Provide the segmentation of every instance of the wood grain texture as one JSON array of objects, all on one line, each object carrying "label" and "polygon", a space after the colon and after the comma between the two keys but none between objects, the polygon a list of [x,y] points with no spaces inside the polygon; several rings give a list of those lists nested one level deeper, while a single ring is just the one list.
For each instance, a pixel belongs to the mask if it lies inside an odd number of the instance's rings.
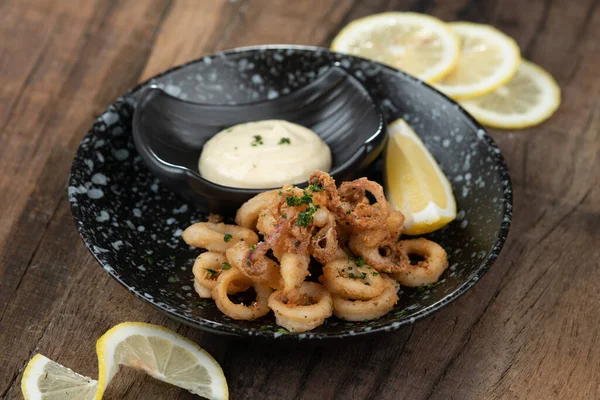
[{"label": "wood grain texture", "polygon": [[[5,0],[0,6],[0,219],[0,398],[21,399],[19,385],[23,366],[36,351],[84,374],[96,376],[94,341],[111,326],[130,319],[166,325],[202,345],[222,364],[229,381],[232,398],[259,399],[591,399],[600,398],[600,295],[595,285],[600,279],[600,71],[600,7],[597,0],[495,0],[489,1],[371,0],[309,0],[305,1],[265,0],[174,0],[96,1]],[[510,237],[498,261],[477,286],[438,314],[396,333],[359,340],[287,346],[224,338],[192,330],[173,321],[131,295],[108,276],[88,254],[72,225],[65,186],[72,155],[92,120],[117,96],[138,82],[172,66],[221,49],[261,43],[300,43],[326,46],[343,24],[368,14],[390,10],[409,10],[428,13],[449,21],[458,19],[489,23],[515,37],[526,56],[552,72],[562,89],[563,104],[551,121],[525,131],[491,132],[507,159],[514,185],[515,211]],[[106,397],[117,399],[182,399],[194,396],[131,371],[123,371],[111,385]]]}]

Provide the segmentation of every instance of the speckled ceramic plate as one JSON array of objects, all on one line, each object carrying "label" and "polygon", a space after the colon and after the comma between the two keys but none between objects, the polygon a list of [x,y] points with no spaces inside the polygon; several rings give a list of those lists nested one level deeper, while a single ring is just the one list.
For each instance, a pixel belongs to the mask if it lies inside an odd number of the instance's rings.
[{"label": "speckled ceramic plate", "polygon": [[[400,72],[371,61],[330,52],[321,48],[269,46],[239,49],[208,56],[155,77],[122,96],[98,118],[81,144],[73,162],[68,189],[69,199],[77,228],[87,247],[106,271],[134,294],[176,318],[192,326],[219,333],[270,338],[326,338],[343,337],[393,330],[422,318],[441,308],[473,286],[490,267],[498,255],[505,240],[511,220],[512,199],[510,178],[500,151],[493,141],[477,123],[456,104],[425,84]],[[458,217],[453,223],[429,236],[447,249],[450,266],[438,284],[427,290],[401,289],[399,302],[389,314],[376,321],[349,323],[332,318],[319,328],[305,334],[289,334],[275,325],[272,314],[255,321],[235,321],[222,314],[211,300],[200,299],[193,290],[192,264],[200,250],[188,247],[180,238],[182,231],[191,224],[206,219],[206,211],[201,207],[187,202],[166,189],[146,168],[132,141],[131,118],[141,88],[154,83],[182,99],[214,103],[237,103],[271,99],[288,93],[312,80],[336,61],[363,82],[380,104],[389,123],[401,116],[413,127],[436,158],[452,184],[458,205]],[[381,159],[369,169],[368,177],[381,182]]]}]

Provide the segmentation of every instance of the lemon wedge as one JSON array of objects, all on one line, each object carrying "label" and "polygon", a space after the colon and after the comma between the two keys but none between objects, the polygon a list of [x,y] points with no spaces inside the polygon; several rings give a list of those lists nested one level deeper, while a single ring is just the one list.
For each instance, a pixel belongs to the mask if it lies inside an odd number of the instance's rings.
[{"label": "lemon wedge", "polygon": [[28,364],[21,383],[23,395],[26,400],[61,400],[65,399],[84,400],[100,400],[109,383],[122,365],[142,371],[159,380],[172,384],[208,399],[228,399],[228,386],[221,367],[208,353],[189,340],[163,327],[137,322],[125,322],[114,327],[108,331],[97,341],[96,345],[99,367],[99,377],[98,381],[82,376],[39,354],[32,358]]},{"label": "lemon wedge", "polygon": [[461,44],[461,51],[456,68],[434,86],[449,96],[458,99],[470,98],[488,93],[508,82],[515,74],[520,63],[521,59],[519,47],[513,39],[491,26],[465,22],[456,22],[448,24],[460,38]]},{"label": "lemon wedge", "polygon": [[415,76],[427,82],[433,82],[440,79],[450,72],[456,65],[459,55],[459,42],[456,36],[443,21],[433,17],[421,14],[408,12],[389,12],[369,16],[353,21],[341,30],[332,42],[331,48],[335,51],[372,59],[386,64]]},{"label": "lemon wedge", "polygon": [[507,129],[523,128],[539,124],[551,116],[559,106],[561,101],[561,90],[551,75],[538,66],[530,62],[523,61],[520,65],[516,74],[512,80],[489,94],[471,99],[459,101],[461,105],[481,123],[488,126]]},{"label": "lemon wedge", "polygon": [[405,215],[405,223],[403,233],[410,235],[419,235],[435,231],[446,225],[456,218],[456,204],[450,183],[433,157],[411,127],[403,119],[399,119],[388,126],[389,139],[386,150],[385,175],[386,196],[395,209],[399,210]]},{"label": "lemon wedge", "polygon": [[49,399],[58,400],[62,399],[81,400],[91,400],[95,398],[98,386],[98,382],[87,377],[80,375],[40,354],[36,354],[30,361],[25,369],[21,383],[22,392],[25,400],[38,400]]}]

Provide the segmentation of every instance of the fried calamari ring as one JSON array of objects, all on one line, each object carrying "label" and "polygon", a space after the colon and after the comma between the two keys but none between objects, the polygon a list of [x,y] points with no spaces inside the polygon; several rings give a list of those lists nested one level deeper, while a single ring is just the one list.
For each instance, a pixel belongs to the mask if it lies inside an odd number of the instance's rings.
[{"label": "fried calamari ring", "polygon": [[[200,297],[207,298],[211,297],[211,291],[217,284],[217,280],[223,270],[231,268],[231,264],[227,263],[227,259],[222,253],[206,252],[200,255],[196,260],[192,269],[195,281],[194,286]],[[228,290],[229,295],[230,294],[241,292],[248,289],[248,285],[241,285],[237,286],[232,283]],[[205,290],[198,288],[198,286],[204,289]]]},{"label": "fried calamari ring", "polygon": [[432,241],[422,238],[400,241],[399,244],[408,255],[414,254],[424,257],[424,261],[420,261],[415,265],[409,264],[405,270],[391,275],[391,277],[395,279],[402,285],[410,287],[415,287],[437,282],[440,277],[448,266],[447,255],[446,251],[438,244]]},{"label": "fried calamari ring", "polygon": [[284,288],[284,283],[283,279],[281,275],[280,266],[276,262],[272,260],[267,257],[265,257],[266,268],[264,273],[254,278],[257,281],[266,284],[270,287],[277,290]]},{"label": "fried calamari ring", "polygon": [[374,247],[367,246],[360,235],[354,235],[350,237],[349,244],[350,249],[356,254],[360,255],[366,263],[380,272],[391,273],[395,273],[403,271],[408,267],[409,263],[408,257],[401,246],[397,243],[382,243]]},{"label": "fried calamari ring", "polygon": [[[339,220],[348,224],[354,229],[373,229],[382,225],[387,217],[390,210],[390,206],[385,197],[382,186],[377,183],[366,178],[362,178],[352,181],[343,183],[337,191],[340,197],[341,205],[336,211]],[[375,198],[376,202],[371,205],[366,193],[368,192]]]},{"label": "fried calamari ring", "polygon": [[385,287],[381,294],[366,301],[360,300],[351,300],[335,295],[332,296],[334,309],[333,314],[339,318],[348,321],[364,321],[376,319],[382,317],[390,311],[399,299],[397,294],[398,284],[393,280],[387,276],[383,275],[385,282]]},{"label": "fried calamari ring", "polygon": [[330,294],[322,285],[311,282],[303,282],[294,295],[295,301],[292,300],[281,290],[276,291],[269,296],[268,305],[275,313],[276,323],[281,326],[292,332],[303,332],[311,330],[322,324],[324,320],[332,315],[332,299]]},{"label": "fried calamari ring", "polygon": [[269,207],[275,202],[277,202],[279,190],[272,190],[270,191],[264,192],[257,195],[245,202],[237,211],[235,219],[236,224],[248,229],[254,229],[260,214],[263,210]]},{"label": "fried calamari ring", "polygon": [[238,242],[242,241],[250,245],[258,243],[258,236],[254,231],[239,226],[220,223],[201,222],[192,225],[186,229],[182,234],[183,240],[189,245],[215,252],[223,252],[232,247]]},{"label": "fried calamari ring", "polygon": [[[232,268],[223,272],[218,278],[217,285],[212,291],[212,296],[221,312],[234,319],[239,320],[252,320],[264,316],[269,312],[268,300],[273,290],[265,284],[251,280],[236,268]],[[256,299],[251,305],[237,304],[232,302],[227,295],[231,284],[239,285],[244,284],[250,285],[254,287],[256,294]]]},{"label": "fried calamari ring", "polygon": [[386,282],[381,274],[368,265],[359,266],[352,260],[347,258],[333,261],[323,267],[323,274],[319,279],[331,294],[341,297],[362,300],[368,300],[381,294],[386,286]]},{"label": "fried calamari ring", "polygon": [[248,277],[253,279],[264,274],[268,266],[265,260],[266,256],[265,244],[262,242],[253,246],[254,250],[253,250],[244,242],[240,242],[226,251],[226,255],[229,262],[232,266],[238,269]]}]

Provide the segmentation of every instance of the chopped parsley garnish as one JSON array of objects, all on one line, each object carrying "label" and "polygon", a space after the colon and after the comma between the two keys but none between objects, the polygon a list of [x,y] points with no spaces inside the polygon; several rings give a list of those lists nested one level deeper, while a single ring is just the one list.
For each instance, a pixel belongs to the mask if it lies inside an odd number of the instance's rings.
[{"label": "chopped parsley garnish", "polygon": [[251,265],[250,261],[246,261],[246,265],[249,266]]},{"label": "chopped parsley garnish", "polygon": [[416,289],[418,293],[422,293],[428,290],[441,283],[440,281],[439,281],[435,283],[431,283],[427,285],[418,286]]},{"label": "chopped parsley garnish", "polygon": [[317,181],[310,183],[310,185],[308,187],[309,190],[313,192],[320,192],[324,191],[324,187],[321,185],[320,185],[318,181]]},{"label": "chopped parsley garnish", "polygon": [[223,238],[224,242],[229,242],[232,238],[234,236],[230,235],[232,234],[226,233]]},{"label": "chopped parsley garnish", "polygon": [[171,283],[176,283],[178,280],[176,276],[171,276],[168,278],[168,282]]},{"label": "chopped parsley garnish", "polygon": [[279,328],[276,332],[282,334],[287,334],[290,332],[288,331],[287,330],[283,328]]},{"label": "chopped parsley garnish", "polygon": [[300,245],[300,241],[296,240],[294,243],[294,246],[297,247]]},{"label": "chopped parsley garnish", "polygon": [[[349,262],[353,262],[357,267],[362,267],[366,265],[364,260],[361,256],[357,258],[356,258],[349,256],[348,255],[348,260]],[[369,267],[368,265],[367,267]]]},{"label": "chopped parsley garnish", "polygon": [[281,213],[281,217],[284,219],[287,219],[287,215],[284,213],[282,215]]},{"label": "chopped parsley garnish", "polygon": [[229,128],[225,131],[228,133],[232,132],[233,128]]},{"label": "chopped parsley garnish", "polygon": [[288,206],[297,206],[305,204],[311,204],[312,202],[312,195],[307,192],[308,191],[303,191],[303,196],[299,197],[295,195],[287,196],[286,198],[286,202]]},{"label": "chopped parsley garnish", "polygon": [[282,191],[280,189],[278,192],[279,197],[280,196],[282,195]]},{"label": "chopped parsley garnish", "polygon": [[264,325],[259,328],[259,331],[265,331],[269,330],[273,328],[273,326],[269,325]]},{"label": "chopped parsley garnish", "polygon": [[350,210],[346,210],[346,214],[348,215],[351,214],[352,211]]},{"label": "chopped parsley garnish", "polygon": [[254,251],[256,247],[256,245],[253,245],[249,247],[250,251]]},{"label": "chopped parsley garnish", "polygon": [[256,147],[254,146],[263,145],[264,143],[261,135],[255,135],[253,136],[254,140],[255,141],[251,142],[251,146]]},{"label": "chopped parsley garnish", "polygon": [[314,220],[314,216],[313,216],[317,209],[311,202],[308,207],[305,211],[298,213],[298,218],[296,222],[296,225],[306,227],[308,227],[310,223]]},{"label": "chopped parsley garnish", "polygon": [[209,268],[203,268],[212,276],[218,273],[217,272],[217,271],[214,270]]},{"label": "chopped parsley garnish", "polygon": [[290,139],[286,137],[282,137],[279,142],[278,144],[280,145],[285,144],[289,144],[291,143]]},{"label": "chopped parsley garnish", "polygon": [[221,269],[223,270],[227,270],[232,268],[232,267],[229,263],[225,262],[224,261],[221,265]]},{"label": "chopped parsley garnish", "polygon": [[373,272],[372,274],[373,276],[377,276],[380,274],[377,272]]},{"label": "chopped parsley garnish", "polygon": [[151,265],[153,264],[153,261],[152,257],[148,256],[146,258],[147,263]]}]

